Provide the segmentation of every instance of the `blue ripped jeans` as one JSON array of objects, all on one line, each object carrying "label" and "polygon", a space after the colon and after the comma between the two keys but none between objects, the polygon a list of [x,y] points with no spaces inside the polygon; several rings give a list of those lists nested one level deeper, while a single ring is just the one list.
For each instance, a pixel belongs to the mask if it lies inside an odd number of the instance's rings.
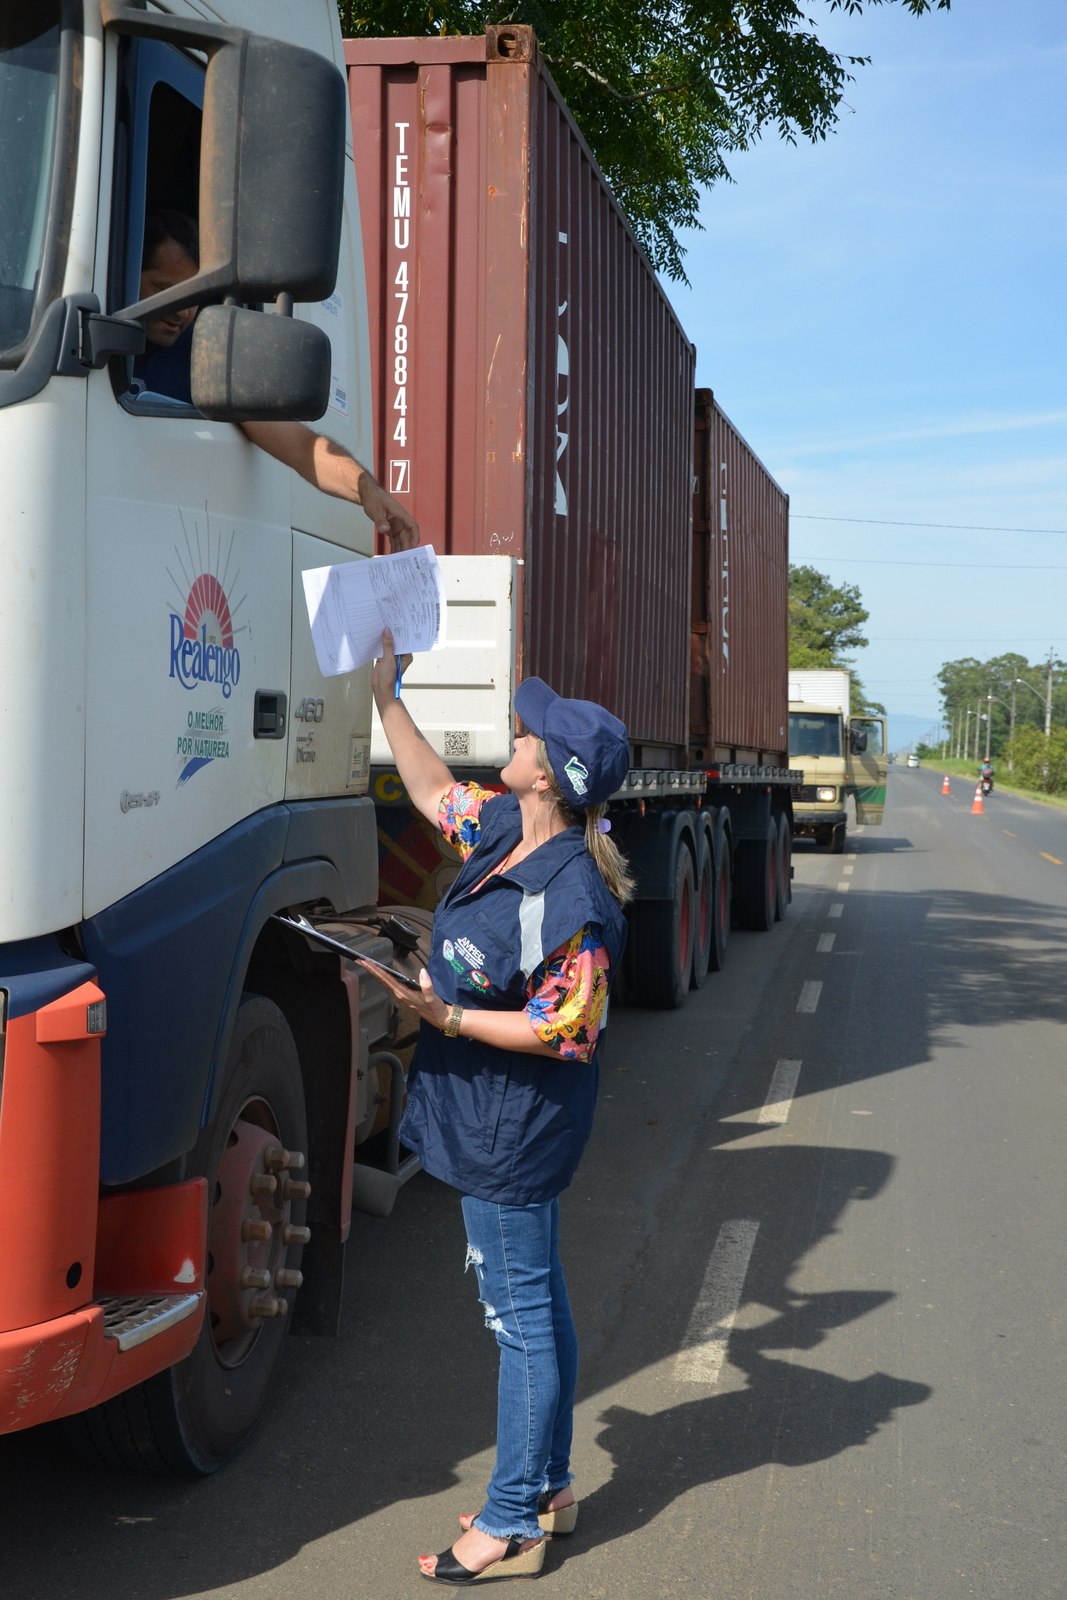
[{"label": "blue ripped jeans", "polygon": [[559,1256],[559,1200],[525,1206],[507,1206],[463,1196],[462,1207],[468,1242],[467,1265],[475,1267],[487,1328],[494,1333],[499,1349],[498,1411],[496,1460],[485,1503],[474,1524],[491,1537],[540,1538],[536,1500],[543,1491],[560,1489],[571,1482],[570,1455],[578,1358],[577,1339]]}]

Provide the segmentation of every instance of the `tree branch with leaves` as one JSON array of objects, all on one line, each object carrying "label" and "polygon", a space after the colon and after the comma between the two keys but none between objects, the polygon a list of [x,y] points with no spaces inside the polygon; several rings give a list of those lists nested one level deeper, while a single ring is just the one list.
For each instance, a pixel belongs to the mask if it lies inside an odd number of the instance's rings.
[{"label": "tree branch with leaves", "polygon": [[[587,0],[581,8],[548,0],[338,0],[342,31],[352,37],[482,34],[490,24],[523,23],[534,27],[543,55],[577,123],[654,266],[672,279],[685,281],[680,232],[699,227],[700,191],[730,177],[728,161],[770,131],[790,142],[824,140],[837,123],[846,86],[869,57],[841,56],[823,44],[814,31],[814,22],[794,0]],[[827,11],[857,14],[874,5],[898,4],[914,15],[950,8],[951,0],[822,0]]]}]

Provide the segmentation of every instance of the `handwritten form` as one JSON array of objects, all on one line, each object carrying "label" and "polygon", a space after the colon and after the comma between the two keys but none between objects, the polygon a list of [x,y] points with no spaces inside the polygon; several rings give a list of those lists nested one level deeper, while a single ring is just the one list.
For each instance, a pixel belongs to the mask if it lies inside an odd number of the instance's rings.
[{"label": "handwritten form", "polygon": [[302,580],[318,665],[323,676],[335,676],[354,671],[380,655],[383,628],[391,629],[397,655],[423,652],[445,642],[446,607],[440,568],[432,546],[420,546],[397,553],[305,571]]}]

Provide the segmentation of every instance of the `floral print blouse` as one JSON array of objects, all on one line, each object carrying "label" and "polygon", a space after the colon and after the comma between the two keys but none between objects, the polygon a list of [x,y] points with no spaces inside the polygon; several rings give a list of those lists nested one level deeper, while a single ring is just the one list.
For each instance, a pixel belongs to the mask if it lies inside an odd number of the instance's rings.
[{"label": "floral print blouse", "polygon": [[[525,1013],[538,1039],[563,1057],[585,1062],[590,1058],[603,1023],[607,999],[610,961],[597,924],[586,924],[536,968],[528,980]],[[465,860],[472,853],[480,838],[479,814],[482,806],[494,793],[474,783],[456,783],[443,794],[439,808],[439,822],[443,836]]]}]

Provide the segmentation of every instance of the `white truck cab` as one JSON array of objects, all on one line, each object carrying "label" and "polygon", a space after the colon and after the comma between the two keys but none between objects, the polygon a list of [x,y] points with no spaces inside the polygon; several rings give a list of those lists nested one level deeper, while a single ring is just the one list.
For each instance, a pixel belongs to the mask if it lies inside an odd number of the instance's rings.
[{"label": "white truck cab", "polygon": [[[165,8],[132,0],[5,0],[0,9],[0,428],[0,707],[8,734],[0,750],[0,1196],[12,1240],[0,1317],[0,1429],[80,1415],[106,1454],[132,1460],[141,1448],[123,1406],[134,1389],[155,1418],[151,1466],[209,1472],[242,1441],[256,1420],[304,1272],[317,1281],[303,1299],[322,1324],[335,1319],[352,1196],[352,1143],[376,1131],[382,1101],[400,1102],[369,1051],[396,1033],[394,1013],[336,957],[316,955],[272,919],[288,909],[367,916],[342,928],[371,952],[397,959],[377,911],[377,834],[368,788],[371,705],[368,672],[324,680],[316,667],[300,582],[303,569],[371,554],[373,529],[358,509],[318,493],[243,435],[237,421],[308,419],[365,462],[372,459],[365,296],[341,45],[333,0],[169,0]],[[188,365],[193,406],[132,382],[148,318],[198,304]],[[139,289],[147,212],[163,206],[199,222],[199,273],[146,300]]]}]

